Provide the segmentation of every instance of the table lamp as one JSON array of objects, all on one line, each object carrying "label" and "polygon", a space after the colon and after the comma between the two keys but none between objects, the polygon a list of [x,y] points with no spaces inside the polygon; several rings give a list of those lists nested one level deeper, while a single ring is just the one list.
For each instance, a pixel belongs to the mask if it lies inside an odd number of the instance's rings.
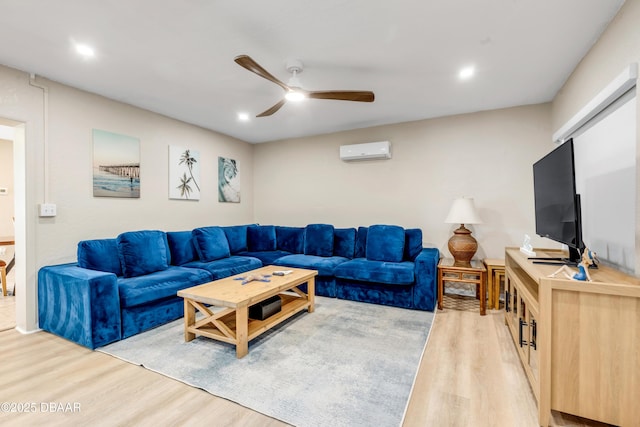
[{"label": "table lamp", "polygon": [[454,235],[449,239],[448,248],[454,258],[455,266],[471,266],[470,262],[477,250],[477,240],[471,235],[471,231],[465,228],[464,224],[478,224],[482,222],[475,209],[473,198],[462,197],[455,200],[444,223],[460,224],[460,227],[454,231]]}]

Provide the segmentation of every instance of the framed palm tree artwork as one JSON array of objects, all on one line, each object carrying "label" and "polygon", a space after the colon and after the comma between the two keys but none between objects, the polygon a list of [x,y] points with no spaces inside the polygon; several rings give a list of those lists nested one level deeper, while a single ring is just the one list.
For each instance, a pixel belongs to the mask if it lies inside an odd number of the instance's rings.
[{"label": "framed palm tree artwork", "polygon": [[177,146],[169,146],[169,199],[196,200],[200,200],[200,157],[199,152],[185,147]]}]

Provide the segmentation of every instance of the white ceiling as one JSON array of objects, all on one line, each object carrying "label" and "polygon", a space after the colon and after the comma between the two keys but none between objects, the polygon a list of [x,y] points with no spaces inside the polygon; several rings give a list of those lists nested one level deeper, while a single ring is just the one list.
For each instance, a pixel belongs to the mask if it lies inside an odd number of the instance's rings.
[{"label": "white ceiling", "polygon": [[[625,0],[281,0],[73,0],[53,1],[31,0],[0,0],[0,63],[9,66],[207,128],[253,143],[492,109],[550,101],[617,12]],[[271,117],[254,118],[283,97],[282,88],[238,66],[233,60],[238,54],[247,54],[286,84],[289,77],[284,65],[288,58],[300,59],[306,67],[299,77],[305,90],[372,90],[376,96],[375,103],[364,103],[328,100],[308,100],[298,104],[289,103]],[[93,59],[83,59],[74,53],[73,41],[92,45],[97,53]],[[469,81],[460,81],[456,75],[461,67],[474,64],[477,74]],[[248,112],[253,118],[248,122],[238,121],[237,112]]]}]

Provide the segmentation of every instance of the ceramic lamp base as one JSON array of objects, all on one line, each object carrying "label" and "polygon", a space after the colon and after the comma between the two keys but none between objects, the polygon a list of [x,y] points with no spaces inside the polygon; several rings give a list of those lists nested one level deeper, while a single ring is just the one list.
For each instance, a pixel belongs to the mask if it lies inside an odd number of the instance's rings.
[{"label": "ceramic lamp base", "polygon": [[461,225],[458,229],[454,230],[454,235],[449,239],[448,248],[454,258],[456,266],[471,266],[470,262],[477,250],[477,240],[471,235],[471,231],[465,228],[463,223]]}]

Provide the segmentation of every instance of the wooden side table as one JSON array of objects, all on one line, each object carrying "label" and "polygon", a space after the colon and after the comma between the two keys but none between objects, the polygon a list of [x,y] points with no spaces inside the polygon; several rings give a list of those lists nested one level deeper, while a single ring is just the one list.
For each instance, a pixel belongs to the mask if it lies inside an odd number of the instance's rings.
[{"label": "wooden side table", "polygon": [[499,309],[500,300],[500,286],[501,280],[504,280],[505,274],[505,263],[504,259],[488,259],[484,259],[484,264],[487,270],[488,306],[489,309]]},{"label": "wooden side table", "polygon": [[463,266],[455,265],[454,259],[446,258],[442,258],[438,265],[438,309],[443,310],[444,282],[458,282],[474,284],[479,288],[478,296],[480,301],[480,315],[486,315],[486,275],[487,271],[483,263],[473,259],[470,266]]}]

